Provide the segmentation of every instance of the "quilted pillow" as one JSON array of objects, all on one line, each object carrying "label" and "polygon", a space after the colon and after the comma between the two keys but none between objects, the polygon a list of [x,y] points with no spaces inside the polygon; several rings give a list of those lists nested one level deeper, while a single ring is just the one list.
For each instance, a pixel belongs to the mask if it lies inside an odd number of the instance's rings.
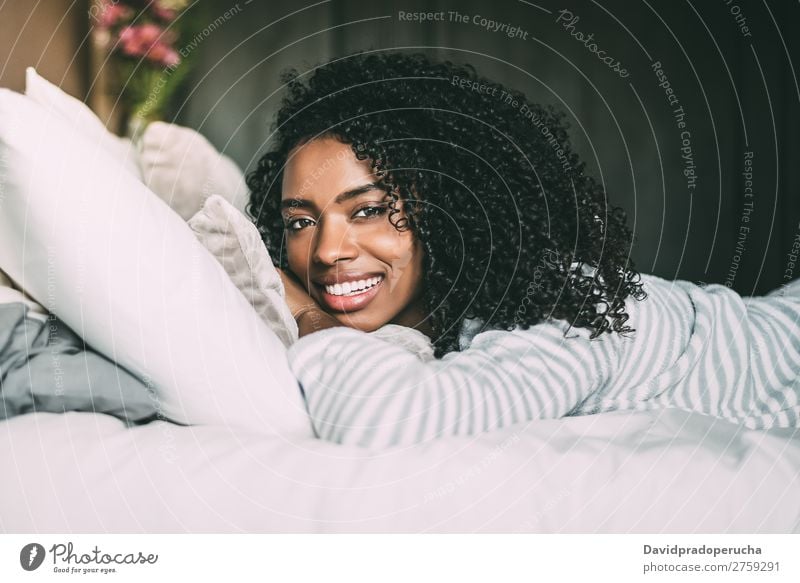
[{"label": "quilted pillow", "polygon": [[282,280],[273,263],[256,227],[238,210],[219,195],[211,195],[202,208],[187,222],[200,241],[218,260],[236,286],[264,321],[288,348],[298,339],[298,327],[285,301],[285,292]]},{"label": "quilted pillow", "polygon": [[193,129],[163,122],[152,122],[147,126],[137,144],[139,167],[145,184],[186,221],[199,211],[206,199],[213,194],[221,196],[242,212],[245,207],[249,193],[242,172],[230,158],[222,154],[203,136]]}]

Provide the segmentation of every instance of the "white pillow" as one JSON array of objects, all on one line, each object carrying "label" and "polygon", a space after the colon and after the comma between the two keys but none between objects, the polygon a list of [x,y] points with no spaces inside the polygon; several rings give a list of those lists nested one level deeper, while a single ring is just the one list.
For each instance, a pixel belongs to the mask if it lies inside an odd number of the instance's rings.
[{"label": "white pillow", "polygon": [[243,174],[236,164],[228,157],[219,153],[205,137],[193,129],[163,122],[153,122],[148,125],[137,143],[139,167],[145,184],[183,218],[187,220],[199,211],[208,197],[213,194],[220,195],[240,211],[244,211],[249,194]]},{"label": "white pillow", "polygon": [[18,284],[86,340],[88,344],[155,386],[165,418],[188,424],[219,424],[290,436],[313,436],[297,381],[288,367],[284,346],[274,333],[263,323],[211,254],[200,244],[184,221],[96,144],[82,138],[69,123],[20,94],[0,89],[0,162],[5,179],[0,217],[0,267]]},{"label": "white pillow", "polygon": [[110,132],[88,106],[37,74],[33,66],[26,69],[26,96],[60,117],[89,141],[105,150],[135,176],[140,179],[183,218],[188,219],[198,211],[209,194],[221,195],[243,213],[249,196],[243,173],[233,160],[217,151],[207,139],[195,130],[163,122],[151,122],[134,145],[129,139],[119,137]]},{"label": "white pillow", "polygon": [[25,95],[50,112],[61,117],[73,130],[83,135],[86,139],[107,152],[137,178],[141,178],[136,151],[131,141],[126,138],[121,138],[108,131],[93,111],[84,103],[76,98],[71,96],[58,87],[37,74],[33,67],[27,67],[26,72],[26,84]]},{"label": "white pillow", "polygon": [[285,289],[280,275],[277,271],[255,225],[243,214],[219,195],[211,195],[202,207],[187,223],[203,245],[216,257],[231,279],[262,319],[276,334],[288,349],[298,338],[298,327],[285,300]]}]

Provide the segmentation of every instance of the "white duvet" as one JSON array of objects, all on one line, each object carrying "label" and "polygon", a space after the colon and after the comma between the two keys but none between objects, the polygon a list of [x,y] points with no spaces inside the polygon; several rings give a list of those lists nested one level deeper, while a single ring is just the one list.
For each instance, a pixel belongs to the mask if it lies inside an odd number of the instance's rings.
[{"label": "white duvet", "polygon": [[523,424],[473,438],[446,438],[408,449],[391,449],[377,453],[312,439],[294,441],[211,426],[182,427],[160,421],[128,430],[114,417],[91,413],[29,414],[0,423],[0,530],[7,533],[346,532],[739,533],[800,533],[800,430],[751,431],[714,418],[673,409],[654,413],[616,412]]}]

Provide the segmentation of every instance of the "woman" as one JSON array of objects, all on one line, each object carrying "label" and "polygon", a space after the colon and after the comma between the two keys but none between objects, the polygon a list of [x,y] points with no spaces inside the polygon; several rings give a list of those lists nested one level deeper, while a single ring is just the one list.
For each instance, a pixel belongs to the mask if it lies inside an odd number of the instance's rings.
[{"label": "woman", "polygon": [[289,351],[289,361],[303,388],[315,428],[324,439],[368,446],[411,444],[442,435],[467,435],[523,421],[628,408],[682,407],[754,427],[798,426],[797,390],[792,387],[800,366],[799,297],[742,298],[724,286],[673,282],[637,273],[629,257],[632,236],[622,209],[608,207],[603,189],[588,174],[570,146],[562,114],[528,101],[523,94],[477,76],[472,67],[433,62],[419,54],[377,53],[340,58],[301,76],[293,70],[283,75],[289,89],[277,117],[274,145],[247,180],[252,193],[249,210],[280,270],[301,338]]}]

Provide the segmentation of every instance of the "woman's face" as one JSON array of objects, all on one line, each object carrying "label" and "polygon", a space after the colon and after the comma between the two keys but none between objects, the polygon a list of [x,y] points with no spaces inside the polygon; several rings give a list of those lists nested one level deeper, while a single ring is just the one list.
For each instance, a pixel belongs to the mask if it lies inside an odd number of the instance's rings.
[{"label": "woman's face", "polygon": [[[301,281],[309,293],[324,309],[347,326],[369,332],[389,323],[415,327],[425,318],[420,301],[423,281],[422,266],[423,249],[410,230],[399,232],[388,220],[390,195],[376,185],[377,181],[368,161],[358,161],[350,146],[332,138],[320,138],[298,146],[290,152],[282,183],[282,213],[285,227],[289,268]],[[393,217],[393,222],[406,215],[401,200],[395,206],[402,213]]]}]

